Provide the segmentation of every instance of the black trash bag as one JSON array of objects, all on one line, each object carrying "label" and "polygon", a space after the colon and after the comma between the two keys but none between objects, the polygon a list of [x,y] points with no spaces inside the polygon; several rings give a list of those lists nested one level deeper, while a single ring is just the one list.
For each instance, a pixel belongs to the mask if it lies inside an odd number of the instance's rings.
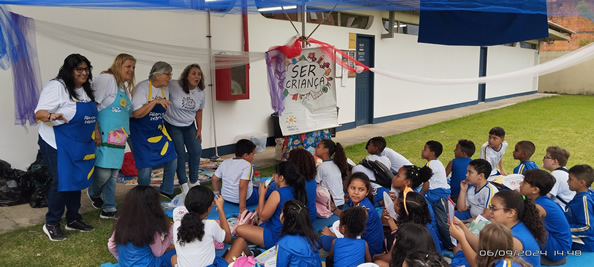
[{"label": "black trash bag", "polygon": [[26,175],[27,175],[32,187],[31,192],[29,199],[29,203],[32,208],[42,208],[48,206],[48,195],[51,184],[51,174],[49,170],[42,157],[40,152],[38,152],[36,161],[30,165],[27,171]]},{"label": "black trash bag", "polygon": [[16,169],[12,169],[10,164],[6,161],[0,160],[0,206],[11,206],[21,204],[27,201],[22,195],[22,191],[27,191],[28,189],[23,188],[23,184],[21,177],[25,172],[21,170]]}]

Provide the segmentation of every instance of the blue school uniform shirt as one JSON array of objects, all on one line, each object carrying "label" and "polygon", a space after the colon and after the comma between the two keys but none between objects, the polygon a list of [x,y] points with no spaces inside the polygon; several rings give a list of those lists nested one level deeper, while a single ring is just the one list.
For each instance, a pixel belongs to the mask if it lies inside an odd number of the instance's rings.
[{"label": "blue school uniform shirt", "polygon": [[573,199],[567,204],[565,215],[568,221],[572,235],[582,240],[585,244],[580,244],[575,242],[571,245],[573,250],[580,250],[583,252],[594,252],[594,229],[591,224],[594,219],[593,217],[594,213],[594,198],[590,192],[584,192],[582,193],[577,193]]},{"label": "blue school uniform shirt", "polygon": [[[270,232],[271,236],[264,236],[264,239],[266,248],[272,247],[279,239],[280,234],[282,229],[282,224],[280,220],[280,215],[282,212],[282,207],[286,201],[294,199],[294,191],[293,187],[284,187],[276,189],[280,196],[280,201],[277,206],[275,212],[271,218],[264,222],[259,226],[265,228],[264,235]],[[266,244],[267,240],[273,243]]]},{"label": "blue school uniform shirt", "polygon": [[279,240],[277,244],[276,266],[306,267],[314,267],[323,266],[319,255],[319,248],[312,248],[312,247],[306,238],[300,235],[284,235]]},{"label": "blue school uniform shirt", "polygon": [[534,203],[539,205],[546,210],[546,215],[543,219],[543,224],[547,231],[547,239],[546,244],[540,246],[542,252],[546,251],[546,255],[542,254],[553,261],[559,261],[566,257],[563,252],[571,250],[572,240],[569,224],[560,206],[547,196],[541,196],[535,199]]},{"label": "blue school uniform shirt", "polygon": [[383,232],[383,228],[380,217],[376,210],[374,206],[368,198],[365,198],[359,203],[354,206],[351,199],[348,200],[348,205],[351,207],[362,207],[366,209],[368,216],[365,232],[363,233],[362,238],[367,242],[369,249],[371,255],[379,254],[383,252],[382,245],[384,238]]},{"label": "blue school uniform shirt", "polygon": [[334,254],[333,258],[334,262],[334,266],[355,267],[365,262],[365,252],[366,244],[365,240],[361,239],[356,239],[346,237],[342,238],[336,238],[333,246]]},{"label": "blue school uniform shirt", "polygon": [[468,157],[464,158],[454,158],[452,161],[452,165],[450,182],[451,190],[451,195],[458,195],[460,191],[460,182],[466,179],[467,168],[469,163],[472,159]]},{"label": "blue school uniform shirt", "polygon": [[535,162],[533,161],[522,161],[518,166],[514,168],[513,173],[514,174],[524,174],[525,172],[526,171],[532,169],[537,169],[539,168]]},{"label": "blue school uniform shirt", "polygon": [[129,241],[127,245],[119,244],[117,246],[118,258],[118,262],[122,267],[131,266],[149,266],[162,267],[171,266],[172,263],[164,261],[161,257],[156,257],[153,253],[148,243],[142,246],[135,246]]},{"label": "blue school uniform shirt", "polygon": [[305,185],[306,193],[308,201],[307,205],[309,213],[310,220],[313,224],[317,216],[317,209],[315,204],[315,200],[317,191],[317,184],[315,179],[308,181],[305,182]]},{"label": "blue school uniform shirt", "polygon": [[538,243],[528,228],[524,224],[523,222],[519,222],[510,229],[511,230],[512,236],[519,240],[522,244],[523,248],[522,250],[524,254],[521,259],[530,264],[534,267],[538,267],[541,266],[540,262],[540,248]]}]

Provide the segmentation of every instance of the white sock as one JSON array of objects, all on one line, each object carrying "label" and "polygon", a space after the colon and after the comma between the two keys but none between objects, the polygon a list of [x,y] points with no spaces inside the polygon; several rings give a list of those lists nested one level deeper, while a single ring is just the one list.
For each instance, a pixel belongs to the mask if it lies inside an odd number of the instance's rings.
[{"label": "white sock", "polygon": [[182,192],[187,194],[189,190],[189,186],[187,182],[181,185]]}]

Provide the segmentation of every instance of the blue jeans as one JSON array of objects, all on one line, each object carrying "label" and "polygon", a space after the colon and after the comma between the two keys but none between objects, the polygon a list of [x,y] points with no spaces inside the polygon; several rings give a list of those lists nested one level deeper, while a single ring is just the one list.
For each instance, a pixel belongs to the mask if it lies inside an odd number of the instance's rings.
[{"label": "blue jeans", "polygon": [[[198,181],[198,174],[202,148],[200,139],[195,139],[197,132],[195,122],[188,126],[182,127],[174,126],[164,121],[165,126],[174,144],[176,152],[178,156],[177,165],[177,175],[180,186],[188,181],[186,174],[186,169],[185,165],[187,160],[189,167],[189,177],[191,182],[194,183]],[[189,153],[189,160],[187,155]],[[186,148],[188,153],[186,154]]]},{"label": "blue jeans", "polygon": [[97,198],[103,196],[104,203],[101,207],[103,211],[108,212],[116,212],[115,194],[116,188],[116,181],[119,173],[119,169],[112,169],[95,166],[94,175],[92,183],[88,190],[89,196],[93,198]]},{"label": "blue jeans", "polygon": [[[160,187],[160,191],[169,194],[173,194],[173,187],[175,171],[177,164],[177,159],[175,159],[165,163],[164,166],[163,181]],[[145,185],[150,186],[151,178],[152,167],[148,167],[146,168],[142,168],[138,169],[138,185]]]},{"label": "blue jeans", "polygon": [[38,143],[42,156],[52,176],[52,180],[48,195],[48,211],[46,214],[46,224],[52,225],[59,224],[63,214],[66,209],[66,220],[68,224],[83,217],[78,213],[81,205],[80,198],[81,200],[81,191],[58,191],[58,171],[57,150],[51,146],[40,137],[39,136]]}]

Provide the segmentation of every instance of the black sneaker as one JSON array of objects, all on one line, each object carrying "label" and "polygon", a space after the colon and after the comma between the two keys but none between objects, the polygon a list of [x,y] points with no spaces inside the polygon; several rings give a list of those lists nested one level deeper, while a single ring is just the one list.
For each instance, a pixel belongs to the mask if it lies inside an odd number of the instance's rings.
[{"label": "black sneaker", "polygon": [[52,225],[44,224],[43,229],[44,233],[48,236],[51,241],[62,241],[66,239],[66,236],[64,235],[60,226],[60,224]]},{"label": "black sneaker", "polygon": [[89,225],[88,225],[81,220],[76,220],[72,222],[67,224],[65,228],[67,230],[77,230],[81,232],[89,232],[95,229],[93,227]]},{"label": "black sneaker", "polygon": [[160,191],[160,195],[170,200],[171,200],[176,196],[173,194],[169,194],[162,191]]},{"label": "black sneaker", "polygon": [[100,218],[105,219],[115,219],[116,212],[110,212],[102,211],[100,215]]},{"label": "black sneaker", "polygon": [[96,197],[91,197],[87,189],[87,194],[90,199],[92,203],[92,206],[96,209],[101,209],[102,205],[104,204],[103,200],[99,197],[95,198]]}]

